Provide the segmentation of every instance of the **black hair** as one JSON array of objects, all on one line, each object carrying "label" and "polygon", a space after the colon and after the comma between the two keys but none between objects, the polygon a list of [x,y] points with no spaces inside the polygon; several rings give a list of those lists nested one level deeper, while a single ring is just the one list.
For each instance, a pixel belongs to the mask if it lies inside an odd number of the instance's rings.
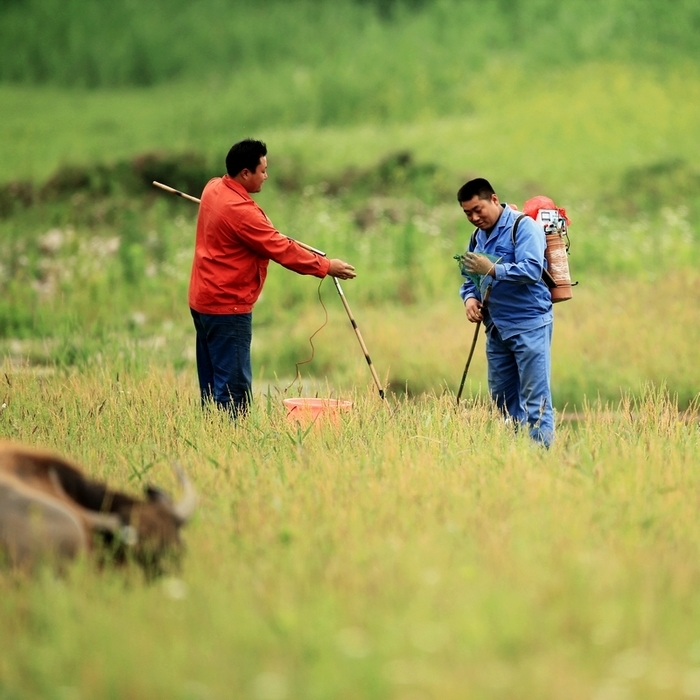
[{"label": "black hair", "polygon": [[477,178],[469,181],[460,188],[457,194],[458,203],[466,202],[477,196],[481,199],[490,199],[495,193],[495,191],[489,182],[483,178]]},{"label": "black hair", "polygon": [[234,144],[230,149],[226,157],[226,169],[229,176],[234,177],[245,169],[255,172],[260,162],[261,158],[267,155],[267,148],[265,143],[261,141],[248,138]]}]

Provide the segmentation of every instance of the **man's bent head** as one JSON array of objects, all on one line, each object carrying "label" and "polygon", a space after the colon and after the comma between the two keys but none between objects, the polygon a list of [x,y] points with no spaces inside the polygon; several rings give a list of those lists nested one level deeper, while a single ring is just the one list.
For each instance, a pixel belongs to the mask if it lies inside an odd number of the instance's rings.
[{"label": "man's bent head", "polygon": [[491,184],[485,178],[476,178],[464,184],[457,193],[457,198],[471,224],[483,230],[490,230],[497,222],[502,212],[502,208],[498,198]]}]

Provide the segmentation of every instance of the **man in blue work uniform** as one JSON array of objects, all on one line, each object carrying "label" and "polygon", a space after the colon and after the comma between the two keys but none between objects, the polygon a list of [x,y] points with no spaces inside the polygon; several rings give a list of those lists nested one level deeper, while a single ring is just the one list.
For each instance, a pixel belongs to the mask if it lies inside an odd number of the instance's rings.
[{"label": "man in blue work uniform", "polygon": [[[555,436],[550,384],[550,354],[553,317],[550,291],[542,278],[546,265],[544,254],[546,243],[544,230],[527,215],[521,218],[514,232],[514,225],[520,213],[501,203],[489,182],[481,177],[468,182],[460,188],[457,198],[471,224],[477,227],[463,260],[465,272],[482,276],[480,286],[467,277],[460,290],[468,320],[473,323],[484,321],[487,335],[486,348],[489,390],[498,408],[518,425],[527,425],[531,438],[548,447]],[[482,295],[490,284],[491,290],[486,306],[482,305]]]}]

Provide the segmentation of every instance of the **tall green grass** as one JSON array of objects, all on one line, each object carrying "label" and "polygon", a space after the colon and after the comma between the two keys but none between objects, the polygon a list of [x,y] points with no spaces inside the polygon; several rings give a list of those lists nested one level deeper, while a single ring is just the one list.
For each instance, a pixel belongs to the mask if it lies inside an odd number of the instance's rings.
[{"label": "tall green grass", "polygon": [[2,366],[0,429],[5,437],[54,448],[83,462],[91,473],[120,488],[138,492],[148,480],[172,488],[168,460],[180,458],[201,494],[198,513],[185,534],[188,547],[182,570],[145,587],[136,572],[99,572],[80,564],[61,579],[48,573],[31,579],[0,572],[0,692],[4,698],[122,697],[285,699],[298,698],[521,698],[662,697],[674,700],[698,695],[698,670],[698,438],[697,415],[681,421],[675,403],[662,391],[648,390],[636,400],[626,397],[610,412],[592,403],[582,413],[578,426],[563,425],[549,452],[512,433],[482,401],[468,401],[457,412],[450,397],[393,402],[388,410],[374,394],[350,393],[355,408],[336,424],[318,424],[309,433],[286,420],[279,398],[257,403],[247,423],[231,425],[224,416],[200,414],[193,392],[194,377],[162,368],[123,373],[112,362],[79,374],[39,374]]},{"label": "tall green grass", "polygon": [[[408,3],[298,0],[293,3],[271,0],[257,5],[236,0],[213,0],[137,3],[119,0],[106,4],[86,4],[78,0],[26,0],[4,3],[0,10],[0,81],[94,87],[133,85],[146,86],[182,78],[207,79],[215,75],[225,80],[245,71],[265,82],[272,72],[283,73],[297,90],[326,96],[326,119],[358,118],[368,109],[394,108],[408,77],[426,98],[437,100],[441,109],[450,106],[454,92],[449,89],[467,73],[480,70],[488,53],[499,52],[506,56],[528,57],[538,63],[558,65],[593,58],[658,61],[693,54],[700,15],[696,4],[688,0],[674,2],[671,12],[662,0],[604,2],[521,0],[507,3],[445,0]],[[378,89],[388,100],[367,101]]]},{"label": "tall green grass", "polygon": [[[6,108],[0,127],[4,157],[0,163],[0,183],[18,179],[47,180],[61,165],[111,163],[157,149],[175,153],[191,150],[203,154],[221,172],[225,153],[235,140],[251,135],[263,138],[270,147],[271,176],[283,169],[310,183],[336,175],[349,166],[370,167],[397,150],[410,150],[418,162],[438,165],[437,174],[450,185],[475,172],[488,174],[508,196],[521,198],[535,188],[546,188],[555,198],[584,199],[614,197],[629,169],[676,161],[692,169],[698,155],[697,129],[700,76],[692,62],[680,62],[666,70],[620,63],[595,62],[567,68],[530,70],[517,63],[491,62],[485,70],[462,77],[451,86],[462,102],[455,116],[440,116],[439,103],[414,91],[410,77],[398,86],[408,108],[390,113],[399,119],[381,124],[372,121],[370,110],[354,116],[349,124],[319,128],[313,99],[306,99],[290,88],[283,66],[271,81],[249,86],[245,74],[228,83],[161,86],[148,91],[132,89],[88,92],[0,85],[0,96]],[[380,77],[387,74],[379,61],[374,65]],[[386,99],[380,89],[375,99]],[[254,95],[242,102],[240,94]]]}]

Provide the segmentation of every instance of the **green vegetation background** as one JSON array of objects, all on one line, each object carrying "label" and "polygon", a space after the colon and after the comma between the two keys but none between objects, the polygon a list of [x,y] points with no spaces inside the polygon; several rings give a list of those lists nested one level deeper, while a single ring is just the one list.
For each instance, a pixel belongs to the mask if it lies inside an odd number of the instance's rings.
[{"label": "green vegetation background", "polygon": [[[0,700],[33,698],[322,699],[599,699],[700,697],[699,429],[700,263],[700,72],[696,63],[700,8],[695,0],[540,0],[308,2],[0,0],[0,436],[52,448],[83,463],[91,474],[130,492],[152,481],[168,488],[168,461],[180,459],[197,485],[201,503],[185,534],[188,548],[182,569],[146,586],[135,571],[96,571],[84,561],[62,576],[0,574]],[[288,421],[279,396],[311,351],[308,337],[325,321],[315,281],[273,266],[255,315],[254,359],[258,399],[245,423],[199,411],[187,293],[196,206],[153,190],[153,178],[198,194],[208,177],[220,174],[230,143],[248,134],[268,141],[271,177],[258,200],[281,230],[357,264],[358,279],[343,285],[380,375],[407,396],[380,403],[336,293],[327,281],[320,287],[329,325],[315,337],[315,361],[301,367],[307,391],[350,398],[354,407],[341,420],[305,428]],[[467,397],[455,411],[454,396],[472,336],[456,293],[461,280],[452,254],[463,250],[471,232],[454,198],[459,184],[474,174],[489,176],[507,202],[547,193],[571,216],[573,300],[556,306],[552,380],[558,413],[578,407],[578,422],[560,420],[553,448],[542,451],[500,421],[486,397],[482,338],[471,371]]]},{"label": "green vegetation background", "polygon": [[[104,5],[70,0],[11,0],[0,5],[0,228],[0,343],[13,361],[77,367],[118,357],[143,368],[157,361],[191,372],[193,363],[186,296],[195,212],[193,205],[153,191],[149,181],[158,179],[197,195],[208,178],[221,173],[223,156],[232,142],[249,134],[269,142],[271,178],[259,200],[280,230],[355,263],[360,276],[345,289],[383,380],[413,392],[455,389],[471,334],[455,293],[460,281],[452,255],[463,250],[470,233],[454,201],[454,191],[468,176],[487,175],[504,199],[519,204],[533,194],[548,194],[570,212],[575,299],[556,308],[554,392],[558,407],[581,405],[586,397],[617,400],[622,390],[640,391],[645,381],[667,386],[686,404],[697,394],[695,292],[698,255],[700,76],[695,59],[700,10],[695,2],[471,1],[262,2],[257,4],[220,0],[138,3],[121,0]],[[314,281],[274,269],[256,313],[254,358],[260,384],[295,376],[295,363],[310,357],[309,337],[324,320]],[[331,287],[320,293],[331,314],[329,326],[316,340],[315,360],[302,370],[341,389],[367,381],[366,367]],[[485,378],[482,358],[477,358],[471,383],[477,392]],[[415,330],[409,344],[404,336],[407,325]]]}]

